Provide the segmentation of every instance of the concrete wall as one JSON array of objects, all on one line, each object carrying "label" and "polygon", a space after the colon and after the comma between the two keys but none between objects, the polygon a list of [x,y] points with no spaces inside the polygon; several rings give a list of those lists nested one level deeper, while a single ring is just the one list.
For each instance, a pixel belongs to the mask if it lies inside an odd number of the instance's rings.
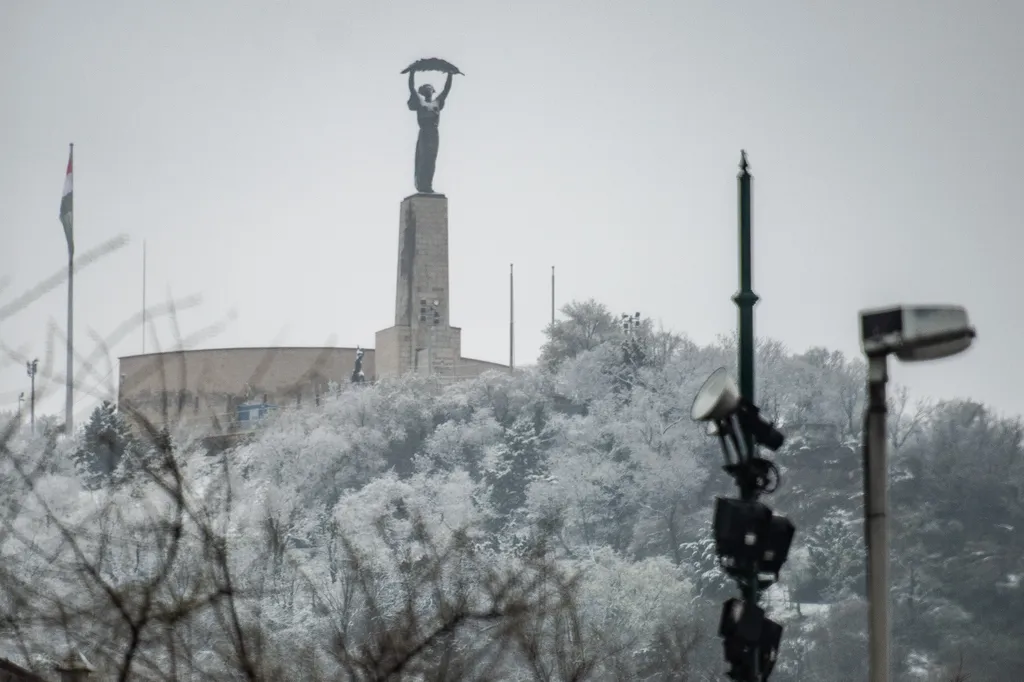
[{"label": "concrete wall", "polygon": [[501,371],[508,372],[509,368],[507,365],[486,361],[467,358],[461,358],[459,362],[457,374],[459,378],[468,378],[475,377],[489,371]]},{"label": "concrete wall", "polygon": [[[215,417],[222,422],[231,418],[237,404],[262,401],[281,406],[293,406],[314,401],[317,395],[324,393],[329,382],[346,383],[350,381],[355,362],[356,348],[238,348],[193,350],[120,357],[119,405],[123,410],[127,401],[155,424],[183,421],[211,424]],[[362,368],[368,382],[375,379],[374,349],[365,349]],[[166,421],[165,412],[171,417]]]},{"label": "concrete wall", "polygon": [[[156,426],[183,423],[211,431],[225,429],[233,421],[237,405],[266,402],[281,407],[292,407],[314,403],[332,381],[341,384],[350,383],[356,348],[304,348],[236,348],[196,350],[128,356],[120,358],[121,383],[118,398],[119,409],[125,410],[128,403]],[[449,368],[436,367],[443,380],[454,381],[468,379],[490,370],[508,371],[507,365],[460,357],[453,374]],[[363,372],[368,382],[376,380],[375,349],[364,349]]]}]

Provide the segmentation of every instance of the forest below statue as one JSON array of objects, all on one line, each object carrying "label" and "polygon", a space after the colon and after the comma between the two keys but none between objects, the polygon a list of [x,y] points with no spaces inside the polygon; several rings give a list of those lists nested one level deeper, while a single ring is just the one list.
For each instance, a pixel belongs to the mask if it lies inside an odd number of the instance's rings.
[{"label": "forest below statue", "polygon": [[[6,656],[30,661],[63,642],[66,628],[106,670],[131,669],[133,679],[166,679],[169,670],[223,679],[404,679],[444,668],[449,680],[716,680],[722,665],[715,631],[719,605],[733,590],[714,563],[710,527],[712,497],[729,490],[715,442],[688,418],[693,393],[712,369],[735,361],[731,337],[704,346],[645,321],[628,345],[614,315],[594,301],[569,304],[549,329],[538,367],[445,385],[424,377],[342,386],[320,403],[280,413],[249,443],[208,458],[183,430],[156,444],[130,436],[123,421],[131,416],[102,406],[77,441],[9,432],[0,476],[6,532],[1,537]],[[1024,672],[1023,627],[1017,614],[1024,610],[1024,463],[1021,422],[971,401],[914,402],[904,389],[891,402],[894,662],[901,680],[945,680],[961,659],[974,679],[1016,679]],[[801,527],[784,580],[766,593],[766,608],[788,630],[772,681],[835,682],[866,678],[859,445],[865,376],[862,363],[823,349],[794,352],[764,339],[758,346],[759,404],[790,436],[775,458],[785,480],[771,503]]]}]

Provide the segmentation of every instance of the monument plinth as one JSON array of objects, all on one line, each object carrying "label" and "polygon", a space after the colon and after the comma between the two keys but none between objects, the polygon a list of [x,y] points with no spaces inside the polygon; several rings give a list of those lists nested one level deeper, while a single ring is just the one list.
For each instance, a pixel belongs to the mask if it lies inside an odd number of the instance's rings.
[{"label": "monument plinth", "polygon": [[461,352],[461,329],[450,326],[449,305],[448,207],[447,197],[440,194],[418,193],[405,198],[401,204],[399,224],[398,265],[396,291],[395,325],[376,333],[376,371],[379,378],[398,376],[410,371],[455,376]]}]

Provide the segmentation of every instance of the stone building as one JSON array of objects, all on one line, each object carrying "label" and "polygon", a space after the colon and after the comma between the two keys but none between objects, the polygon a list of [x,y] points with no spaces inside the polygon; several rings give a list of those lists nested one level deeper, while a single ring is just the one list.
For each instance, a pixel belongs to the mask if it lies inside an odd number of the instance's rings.
[{"label": "stone building", "polygon": [[[119,408],[123,409],[129,404],[156,425],[186,422],[221,431],[240,427],[276,408],[316,402],[330,383],[349,383],[356,361],[356,347],[276,347],[201,349],[126,356],[120,358]],[[376,349],[363,349],[362,370],[368,382],[412,372],[435,375],[439,380],[454,381],[473,377],[490,370],[509,370],[507,365],[461,357],[461,328],[451,326],[449,306],[448,199],[442,194],[415,194],[403,199],[400,209],[395,314],[395,325],[376,333]]]}]

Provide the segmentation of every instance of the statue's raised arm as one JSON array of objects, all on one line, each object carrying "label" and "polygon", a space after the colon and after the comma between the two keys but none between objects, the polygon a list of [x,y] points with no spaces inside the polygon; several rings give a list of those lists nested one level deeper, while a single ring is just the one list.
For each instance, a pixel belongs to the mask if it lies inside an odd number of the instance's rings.
[{"label": "statue's raised arm", "polygon": [[419,96],[416,91],[415,84],[415,71],[410,70],[408,76],[408,80],[409,98],[408,103],[409,109],[414,111],[418,109],[420,105]]},{"label": "statue's raised arm", "polygon": [[443,108],[447,98],[451,90],[453,82],[454,73],[448,73],[446,81],[442,91],[437,98],[439,108]]}]

